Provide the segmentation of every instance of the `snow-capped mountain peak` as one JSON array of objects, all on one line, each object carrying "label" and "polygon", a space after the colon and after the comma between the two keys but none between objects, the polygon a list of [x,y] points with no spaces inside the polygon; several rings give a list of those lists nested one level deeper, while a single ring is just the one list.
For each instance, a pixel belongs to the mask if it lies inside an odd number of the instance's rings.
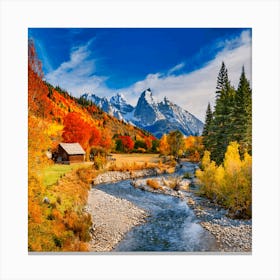
[{"label": "snow-capped mountain peak", "polygon": [[147,90],[143,91],[140,98],[143,96],[143,97],[147,102],[148,104],[152,104],[156,102],[154,99],[153,95],[149,87]]},{"label": "snow-capped mountain peak", "polygon": [[139,99],[138,100],[134,113],[134,117],[137,119],[141,119],[142,126],[143,125],[149,125],[161,119],[165,118],[163,114],[159,111],[158,106],[158,104],[154,98],[150,89],[146,89],[148,90],[143,91]]},{"label": "snow-capped mountain peak", "polygon": [[123,103],[127,104],[127,100],[125,98],[123,94],[119,93],[117,93],[117,94],[113,96],[110,98],[110,102],[114,104],[125,104]]},{"label": "snow-capped mountain peak", "polygon": [[146,130],[154,134],[155,136],[160,138],[164,133],[168,133],[172,130],[180,130],[185,135],[201,135],[203,128],[203,123],[190,113],[171,101],[166,97],[160,102],[157,101],[150,88],[149,88],[142,92],[138,100],[136,107],[134,107],[128,103],[122,94],[118,93],[109,100],[106,98],[101,98],[95,95],[84,94],[83,97],[92,101],[106,112],[116,117],[117,118],[133,124]]},{"label": "snow-capped mountain peak", "polygon": [[132,111],[133,110],[133,106],[130,105],[125,98],[122,93],[117,93],[116,95],[111,97],[110,99],[110,103],[123,114],[125,114]]},{"label": "snow-capped mountain peak", "polygon": [[86,93],[81,96],[81,97],[92,101],[92,102],[110,115],[117,117],[119,116],[117,113],[118,110],[115,109],[106,97],[100,97],[94,94],[90,94]]},{"label": "snow-capped mountain peak", "polygon": [[170,104],[171,104],[170,100],[165,96],[163,100],[164,104],[167,104],[165,105]]}]

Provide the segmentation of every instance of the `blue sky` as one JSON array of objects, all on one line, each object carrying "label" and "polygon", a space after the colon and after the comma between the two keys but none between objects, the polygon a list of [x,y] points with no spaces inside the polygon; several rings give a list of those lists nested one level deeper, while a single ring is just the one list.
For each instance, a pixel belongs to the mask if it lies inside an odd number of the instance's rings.
[{"label": "blue sky", "polygon": [[170,29],[164,28],[98,28],[30,28],[28,37],[33,39],[39,57],[43,64],[44,78],[54,85],[58,85],[67,90],[74,96],[78,96],[86,92],[104,96],[111,96],[119,92],[123,93],[134,106],[140,93],[148,87],[152,89],[155,97],[160,99],[166,96],[203,120],[207,102],[214,104],[216,78],[222,61],[224,61],[229,71],[229,76],[236,87],[243,64],[249,80],[251,77],[251,30],[238,28],[174,28]]}]

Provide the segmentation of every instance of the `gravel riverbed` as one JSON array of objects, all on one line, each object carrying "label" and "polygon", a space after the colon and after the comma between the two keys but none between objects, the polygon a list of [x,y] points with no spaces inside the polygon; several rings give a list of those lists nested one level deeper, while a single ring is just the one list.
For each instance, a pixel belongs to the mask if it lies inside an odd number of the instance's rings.
[{"label": "gravel riverbed", "polygon": [[[146,185],[147,176],[152,176],[159,175],[159,171],[154,169],[147,169],[130,172],[110,171],[99,175],[93,180],[93,185],[115,182],[123,180],[132,179],[131,184],[135,187],[147,191],[175,196],[186,202],[194,212],[199,222],[203,227],[214,235],[218,243],[220,252],[245,252],[250,253],[252,250],[252,220],[246,220],[232,219],[227,216],[228,211],[217,205],[205,198],[198,196],[192,191],[186,191],[187,187],[191,180],[182,180],[180,189],[176,191],[163,186],[161,189],[154,189]],[[88,205],[88,212],[92,213],[93,223],[93,237],[90,245],[91,251],[100,252],[111,251],[123,238],[126,233],[135,226],[145,222],[145,218],[148,214],[143,210],[126,200],[109,195],[102,191],[92,188],[89,194]],[[166,178],[157,177],[159,180],[164,181]],[[139,179],[139,177],[145,177],[145,179]]]},{"label": "gravel riverbed", "polygon": [[100,184],[117,182],[118,181],[130,179],[142,177],[153,176],[158,175],[162,173],[159,169],[153,168],[151,169],[146,169],[130,171],[109,171],[99,174],[92,182],[93,185],[97,185]]},{"label": "gravel riverbed", "polygon": [[231,219],[227,215],[228,211],[219,206],[218,206],[207,199],[197,196],[193,193],[189,192],[184,194],[184,199],[188,203],[189,207],[193,209],[201,225],[206,229],[212,233],[215,237],[219,245],[221,252],[252,252],[252,220]]},{"label": "gravel riverbed", "polygon": [[[177,191],[175,191],[162,185],[160,189],[154,189],[146,185],[147,178],[144,179],[139,179],[133,180],[131,184],[135,187],[147,191],[175,196],[186,202],[190,208],[194,211],[199,223],[207,230],[212,233],[215,237],[219,246],[219,251],[224,252],[252,252],[252,220],[231,219],[227,216],[228,212],[227,210],[213,203],[208,199],[196,195],[194,192],[182,190],[184,188],[185,190],[188,180],[183,180],[181,184],[182,189]],[[158,182],[169,180],[167,179],[157,178]]]},{"label": "gravel riverbed", "polygon": [[102,252],[111,251],[131,228],[137,225],[144,223],[147,216],[146,212],[125,199],[117,198],[97,189],[91,189],[89,193],[87,211],[91,213],[93,222],[92,239],[90,243],[90,251],[95,252]]}]

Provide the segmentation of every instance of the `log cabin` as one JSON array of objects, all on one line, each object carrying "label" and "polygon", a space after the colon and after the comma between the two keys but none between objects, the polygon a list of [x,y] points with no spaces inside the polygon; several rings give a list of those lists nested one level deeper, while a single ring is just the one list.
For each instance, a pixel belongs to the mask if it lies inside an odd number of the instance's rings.
[{"label": "log cabin", "polygon": [[69,164],[79,162],[84,162],[85,160],[85,152],[79,143],[60,143],[58,146],[56,157],[56,162],[60,163],[58,162]]}]

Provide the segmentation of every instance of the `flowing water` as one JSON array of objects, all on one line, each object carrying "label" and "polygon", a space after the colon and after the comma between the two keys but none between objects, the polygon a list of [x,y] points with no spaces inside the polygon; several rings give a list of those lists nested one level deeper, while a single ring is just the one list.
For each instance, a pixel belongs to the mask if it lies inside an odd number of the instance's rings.
[{"label": "flowing water", "polygon": [[[97,188],[111,195],[128,200],[143,209],[147,210],[149,214],[146,223],[135,227],[127,233],[125,237],[118,245],[114,251],[172,251],[195,252],[216,251],[216,245],[215,238],[207,231],[200,226],[193,212],[186,203],[178,198],[172,196],[144,191],[137,189],[130,185],[130,180],[115,183],[100,185]],[[194,167],[185,163],[179,174]]]}]

